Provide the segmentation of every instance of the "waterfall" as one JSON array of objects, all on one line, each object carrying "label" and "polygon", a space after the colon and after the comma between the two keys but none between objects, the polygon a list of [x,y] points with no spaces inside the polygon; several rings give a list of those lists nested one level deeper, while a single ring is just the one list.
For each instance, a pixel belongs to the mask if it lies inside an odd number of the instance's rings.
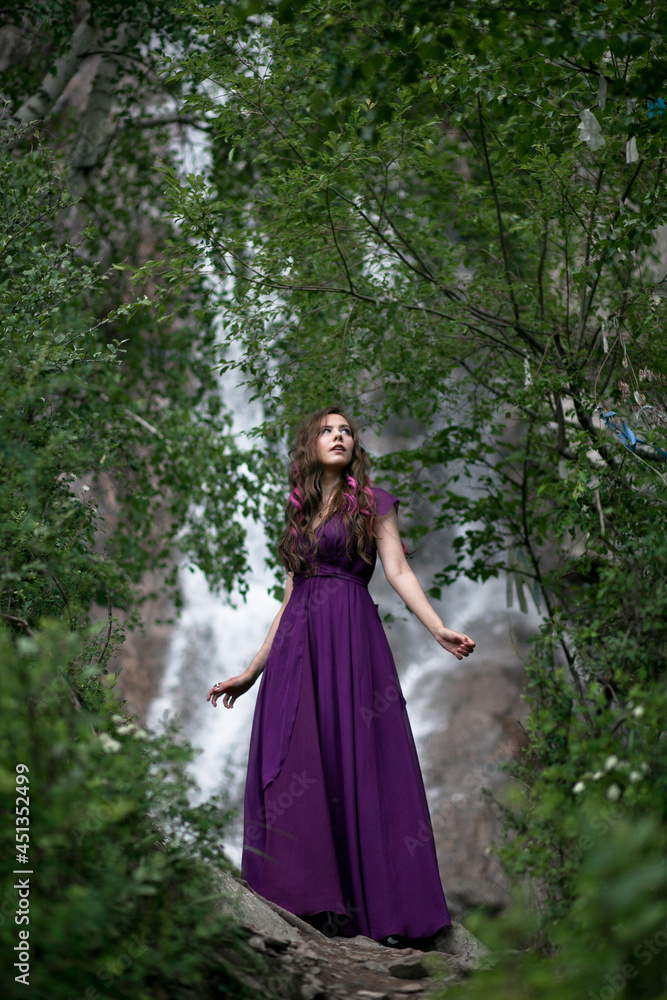
[{"label": "waterfall", "polygon": [[[280,606],[268,591],[274,581],[273,572],[265,567],[268,550],[263,528],[247,516],[241,519],[247,533],[248,562],[251,568],[246,602],[239,598],[236,607],[224,603],[220,596],[212,592],[203,573],[195,567],[181,566],[179,576],[185,606],[175,626],[159,696],[152,702],[147,715],[147,726],[156,731],[165,715],[178,720],[181,734],[200,751],[188,768],[198,787],[200,801],[224,790],[231,808],[239,809],[238,817],[226,828],[231,841],[223,845],[228,857],[240,867],[242,850],[243,819],[242,812],[243,792],[252,720],[261,678],[228,710],[219,700],[216,708],[205,697],[214,684],[244,672],[259,649]],[[245,433],[261,420],[261,407],[249,403],[243,391],[233,384],[233,371],[223,378],[225,397],[233,414],[232,432],[241,446],[248,441]]]}]

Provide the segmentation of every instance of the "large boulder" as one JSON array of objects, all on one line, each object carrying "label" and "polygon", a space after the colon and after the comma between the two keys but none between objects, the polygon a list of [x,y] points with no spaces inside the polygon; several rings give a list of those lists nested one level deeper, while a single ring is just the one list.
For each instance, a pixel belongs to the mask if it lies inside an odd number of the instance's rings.
[{"label": "large boulder", "polygon": [[239,978],[256,991],[259,997],[279,996],[287,1000],[293,997],[301,1000],[397,1000],[410,994],[424,996],[459,981],[476,968],[484,968],[490,955],[489,949],[458,923],[430,939],[419,940],[419,947],[393,948],[361,935],[352,938],[330,937],[297,916],[259,895],[244,880],[214,868],[212,874],[219,909],[234,918],[247,934],[247,945],[261,959],[263,974],[243,964],[243,958],[225,954],[220,960],[228,964],[240,961],[244,968],[234,970]]}]

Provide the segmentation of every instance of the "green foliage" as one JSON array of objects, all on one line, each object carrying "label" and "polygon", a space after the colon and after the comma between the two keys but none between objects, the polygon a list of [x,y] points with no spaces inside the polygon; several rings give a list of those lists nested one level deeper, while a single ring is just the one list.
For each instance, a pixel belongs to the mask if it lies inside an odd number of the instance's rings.
[{"label": "green foliage", "polygon": [[[215,863],[227,866],[223,844],[229,813],[222,798],[193,807],[194,785],[186,769],[195,753],[172,726],[152,737],[122,713],[108,659],[125,636],[114,615],[121,608],[130,627],[139,619],[141,585],[162,577],[178,605],[177,564],[183,560],[200,566],[217,589],[245,591],[244,515],[258,515],[262,462],[237,447],[210,356],[217,334],[204,280],[190,269],[157,291],[138,269],[152,251],[157,272],[180,254],[176,231],[162,211],[155,151],[174,164],[167,128],[134,124],[154,99],[154,67],[145,43],[157,37],[177,49],[188,35],[187,26],[162,5],[148,2],[131,10],[112,2],[94,5],[94,66],[110,51],[117,68],[104,79],[115,102],[114,115],[105,114],[94,72],[84,115],[66,99],[56,105],[42,134],[11,124],[7,107],[0,134],[0,183],[3,193],[0,245],[0,790],[3,801],[3,902],[0,924],[3,956],[20,951],[20,930],[30,930],[29,990],[41,999],[256,996],[269,969],[244,942],[247,936],[215,907],[221,885]],[[3,90],[15,108],[29,97],[40,97],[40,81],[68,50],[75,26],[71,4],[38,4],[28,25],[23,11],[11,3],[2,20],[21,26],[20,43],[4,51],[11,65]],[[14,868],[30,873],[30,924],[16,924],[19,891]],[[8,961],[6,995],[21,996],[27,990]],[[83,52],[70,68],[76,92],[78,71],[92,66]],[[82,145],[100,155],[99,161],[75,164]]]},{"label": "green foliage", "polygon": [[631,1000],[660,1000],[667,995],[664,956],[667,939],[667,872],[664,861],[666,841],[664,824],[651,814],[636,820],[622,809],[608,810],[606,821],[602,822],[598,804],[580,809],[570,833],[582,843],[583,860],[573,879],[576,901],[569,914],[554,922],[545,942],[527,892],[518,891],[502,922],[477,913],[468,918],[465,924],[497,953],[493,967],[474,974],[470,980],[446,991],[455,1000],[474,1000],[491,994],[503,1000],[525,995],[538,1000],[568,1000],[573,996],[596,1000],[611,1000],[622,997]]},{"label": "green foliage", "polygon": [[[215,875],[209,862],[225,860],[220,849],[229,812],[215,799],[200,807],[191,806],[193,787],[184,769],[195,753],[172,728],[153,738],[123,716],[103,668],[124,634],[114,623],[114,607],[136,614],[136,586],[145,570],[174,561],[174,541],[207,569],[212,581],[231,580],[243,566],[242,534],[236,520],[236,493],[244,479],[221,407],[208,408],[201,388],[188,383],[192,373],[177,351],[184,350],[183,335],[161,324],[162,365],[150,367],[131,323],[151,304],[141,295],[109,311],[114,272],[86,263],[84,250],[92,234],[83,232],[79,246],[53,241],[54,219],[71,205],[52,157],[38,146],[17,157],[5,151],[0,166],[4,200],[0,281],[0,612],[6,624],[0,636],[0,792],[3,798],[3,913],[0,930],[4,956],[13,954],[20,928],[30,930],[30,987],[36,996],[54,998],[248,996],[257,994],[239,981],[234,969],[258,970],[233,921],[214,911]],[[24,928],[13,920],[18,897],[12,870],[32,870],[30,924]],[[28,778],[30,837],[14,844],[14,800]],[[152,395],[160,384],[160,416],[137,403],[137,387]],[[108,607],[108,621],[86,628],[96,604]],[[17,997],[26,989],[11,976],[7,988]],[[163,516],[159,536],[152,519],[156,510]],[[213,541],[220,529],[226,532],[226,545]],[[114,484],[112,505],[103,496]]]},{"label": "green foliage", "polygon": [[[5,962],[19,941],[19,930],[27,930],[30,956],[29,990],[38,998],[114,998],[255,996],[235,978],[229,955],[247,968],[251,954],[233,920],[214,910],[215,878],[209,860],[221,861],[220,845],[230,813],[221,799],[195,808],[189,804],[192,782],[184,769],[195,752],[169,728],[160,736],[150,736],[123,714],[111,690],[99,679],[94,637],[86,642],[52,622],[15,644],[4,626],[0,635],[0,793],[3,817],[2,832],[3,901],[0,934]],[[20,878],[29,886],[27,920],[14,921],[20,893],[11,888]],[[27,988],[13,979],[21,970],[15,970],[5,981],[6,996],[23,996]]]},{"label": "green foliage", "polygon": [[[126,609],[131,625],[137,616],[137,586],[147,569],[170,567],[174,587],[175,560],[181,553],[205,567],[213,584],[231,586],[245,566],[240,510],[249,512],[247,459],[235,446],[211,375],[202,384],[187,352],[201,350],[213,334],[205,322],[201,339],[170,314],[168,297],[154,303],[127,282],[128,272],[89,261],[98,233],[84,228],[76,244],[59,241],[61,219],[73,209],[57,159],[37,143],[19,152],[10,143],[0,154],[3,213],[0,229],[0,613],[0,788],[3,801],[3,906],[0,931],[4,956],[13,955],[22,928],[30,931],[30,988],[38,998],[112,998],[256,996],[246,973],[261,971],[234,921],[217,914],[214,860],[220,863],[228,811],[217,801],[193,808],[193,787],[185,769],[195,753],[172,728],[153,738],[124,717],[105,666],[124,634],[115,622],[114,609]],[[19,897],[13,867],[31,871],[30,925],[24,928],[13,920]],[[14,804],[29,777],[30,839],[15,839]],[[11,972],[6,989],[15,997],[26,991]],[[108,618],[90,627],[102,605]]]},{"label": "green foliage", "polygon": [[[654,682],[651,662],[646,662],[633,672],[628,668],[639,652],[645,654],[651,638],[650,624],[638,642],[609,632],[595,651],[603,663],[614,665],[604,684],[596,679],[600,672],[587,671],[583,659],[576,664],[581,691],[577,691],[564,667],[545,671],[545,661],[553,651],[555,636],[545,624],[528,670],[533,710],[527,724],[531,743],[523,759],[511,766],[516,781],[510,802],[502,806],[507,827],[516,833],[499,851],[509,871],[518,876],[530,871],[539,876],[547,894],[547,912],[554,917],[566,913],[572,902],[572,879],[581,861],[581,844],[574,835],[581,802],[597,804],[603,834],[610,811],[630,819],[653,813],[663,819],[667,790],[662,738],[662,721],[665,709],[665,687]],[[577,635],[581,646],[585,646],[583,636]],[[664,603],[659,611],[664,622]]]},{"label": "green foliage", "polygon": [[[179,318],[167,315],[168,300],[152,306],[145,294],[121,295],[115,271],[86,263],[82,250],[93,236],[85,230],[77,246],[52,241],[54,220],[70,203],[52,158],[40,146],[18,158],[5,151],[0,167],[5,198],[1,237],[4,251],[0,276],[0,469],[0,613],[19,630],[46,615],[62,615],[75,628],[93,604],[130,609],[134,599],[133,588],[149,568],[174,566],[176,547],[205,569],[212,583],[230,589],[246,568],[240,513],[257,512],[252,496],[256,481],[244,468],[249,456],[238,451],[229,429],[230,422],[208,374],[203,385],[188,355],[206,346]],[[163,313],[161,322],[145,318],[152,308]]]}]

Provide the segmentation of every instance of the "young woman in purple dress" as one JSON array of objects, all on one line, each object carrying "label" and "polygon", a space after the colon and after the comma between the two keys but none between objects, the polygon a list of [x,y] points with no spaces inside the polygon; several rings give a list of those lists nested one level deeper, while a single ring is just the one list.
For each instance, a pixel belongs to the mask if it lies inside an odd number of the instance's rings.
[{"label": "young woman in purple dress", "polygon": [[288,575],[284,599],[260,650],[244,673],[212,686],[207,698],[228,708],[262,676],[253,720],[244,803],[244,841],[241,874],[255,891],[331,934],[364,935],[389,944],[430,936],[451,925],[440,877],[424,784],[398,674],[377,608],[368,591],[378,552],[389,583],[442,648],[460,660],[475,650],[471,637],[446,627],[431,605],[407,561],[398,528],[398,499],[382,488],[371,486],[369,461],[353,422],[334,406],[312,414],[299,430],[292,453],[285,531],[279,551]]}]

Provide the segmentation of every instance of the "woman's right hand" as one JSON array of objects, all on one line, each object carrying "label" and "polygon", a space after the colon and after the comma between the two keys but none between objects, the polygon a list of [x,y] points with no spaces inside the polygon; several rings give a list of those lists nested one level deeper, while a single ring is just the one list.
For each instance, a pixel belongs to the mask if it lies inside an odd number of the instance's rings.
[{"label": "woman's right hand", "polygon": [[471,654],[474,650],[476,645],[475,641],[465,634],[448,628],[444,626],[435,630],[433,634],[436,639],[441,646],[453,654],[459,660]]},{"label": "woman's right hand", "polygon": [[207,697],[207,701],[212,701],[213,707],[217,707],[217,699],[222,697],[224,707],[228,708],[232,708],[236,699],[250,689],[255,682],[257,676],[252,676],[245,672],[213,686],[210,690]]}]

